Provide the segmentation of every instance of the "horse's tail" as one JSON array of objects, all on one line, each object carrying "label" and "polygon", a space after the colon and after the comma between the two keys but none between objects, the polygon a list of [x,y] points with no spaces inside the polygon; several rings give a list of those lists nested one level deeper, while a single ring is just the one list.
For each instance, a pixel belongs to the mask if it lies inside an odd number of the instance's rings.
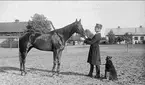
[{"label": "horse's tail", "polygon": [[20,50],[19,53],[19,59],[20,61],[21,54]]},{"label": "horse's tail", "polygon": [[23,36],[19,37],[19,42],[18,43],[19,47],[18,45],[19,49],[18,47],[19,52],[19,56],[18,54],[20,63],[21,61],[21,54],[20,50],[21,50],[20,46],[20,42],[22,37]]}]

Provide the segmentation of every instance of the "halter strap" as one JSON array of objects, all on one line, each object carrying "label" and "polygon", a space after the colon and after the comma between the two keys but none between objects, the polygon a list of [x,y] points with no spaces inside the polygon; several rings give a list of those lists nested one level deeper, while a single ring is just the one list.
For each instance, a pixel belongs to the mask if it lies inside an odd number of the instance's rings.
[{"label": "halter strap", "polygon": [[55,33],[59,36],[62,42],[63,42],[63,38],[61,36],[56,30],[54,26],[50,20],[50,24],[51,24],[53,28]]}]

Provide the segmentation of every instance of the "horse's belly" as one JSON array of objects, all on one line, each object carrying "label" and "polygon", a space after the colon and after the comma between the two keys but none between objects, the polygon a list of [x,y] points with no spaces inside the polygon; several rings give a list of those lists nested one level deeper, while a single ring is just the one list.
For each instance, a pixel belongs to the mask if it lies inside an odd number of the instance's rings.
[{"label": "horse's belly", "polygon": [[52,43],[49,42],[51,41],[46,40],[48,41],[44,40],[36,40],[34,44],[34,47],[40,50],[49,51],[53,50],[52,49]]}]

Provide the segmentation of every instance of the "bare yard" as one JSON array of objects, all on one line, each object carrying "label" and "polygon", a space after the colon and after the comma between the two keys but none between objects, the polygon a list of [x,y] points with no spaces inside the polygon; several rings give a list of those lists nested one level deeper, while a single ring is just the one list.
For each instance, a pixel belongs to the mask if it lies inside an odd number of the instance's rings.
[{"label": "bare yard", "polygon": [[[50,76],[52,75],[51,68],[52,70],[53,60],[52,53],[50,52],[42,51],[34,49],[31,50],[28,55],[26,61],[26,65],[27,75],[25,76],[21,76],[20,73],[19,68],[19,64],[18,49],[8,49],[0,48],[0,85],[145,85],[145,45],[135,45],[129,46],[128,53],[127,50],[126,45],[100,45],[101,54],[101,58],[102,64],[104,64],[106,56],[109,55],[113,57],[112,61],[113,61],[114,65],[116,68],[118,76],[118,81],[112,81],[100,80],[93,78],[86,77],[85,75],[88,74],[89,69],[89,65],[87,62],[87,57],[89,49],[89,46],[67,46],[65,50],[63,52],[61,62],[61,71],[60,76]],[[103,78],[104,74],[104,66],[105,65],[101,65],[101,75]]]}]

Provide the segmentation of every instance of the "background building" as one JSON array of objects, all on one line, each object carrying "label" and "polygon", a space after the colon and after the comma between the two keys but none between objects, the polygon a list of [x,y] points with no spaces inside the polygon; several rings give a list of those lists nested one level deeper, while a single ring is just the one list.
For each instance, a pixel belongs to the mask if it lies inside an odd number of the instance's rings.
[{"label": "background building", "polygon": [[111,29],[115,35],[115,37],[119,36],[123,36],[125,33],[129,33],[132,34],[132,43],[135,44],[142,43],[143,41],[144,39],[145,41],[145,27],[140,26],[138,27],[126,28],[122,28],[119,26],[116,28],[110,28],[106,29],[105,34],[107,39],[108,37],[107,36]]},{"label": "background building", "polygon": [[1,22],[0,25],[0,46],[3,47],[14,47],[12,46],[17,47],[18,43],[17,45],[18,41],[17,43],[19,36],[21,36],[21,35],[24,31],[25,29],[26,31],[27,22],[19,22],[19,20],[15,20],[15,22]]},{"label": "background building", "polygon": [[15,22],[1,22],[0,25],[0,38],[4,38],[15,37],[13,38],[20,36],[18,35],[24,32],[25,29],[26,31],[27,22],[19,22],[19,20],[15,20]]}]

